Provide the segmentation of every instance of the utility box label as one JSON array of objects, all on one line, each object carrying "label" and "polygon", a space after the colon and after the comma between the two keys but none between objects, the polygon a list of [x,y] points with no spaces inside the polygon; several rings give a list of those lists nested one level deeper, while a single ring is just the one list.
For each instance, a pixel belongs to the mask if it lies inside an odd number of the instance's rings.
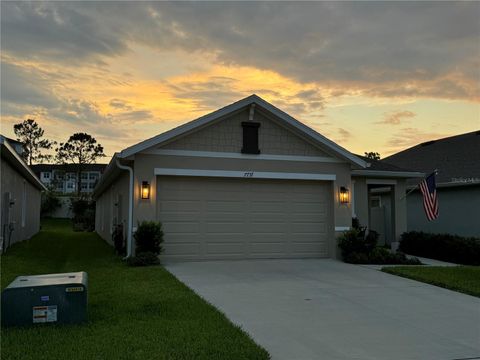
[{"label": "utility box label", "polygon": [[50,306],[37,306],[33,307],[33,323],[39,323],[56,322],[57,320],[57,307],[56,305],[52,305]]},{"label": "utility box label", "polygon": [[84,290],[84,288],[80,286],[81,287],[68,287],[64,290],[67,292],[83,292]]}]

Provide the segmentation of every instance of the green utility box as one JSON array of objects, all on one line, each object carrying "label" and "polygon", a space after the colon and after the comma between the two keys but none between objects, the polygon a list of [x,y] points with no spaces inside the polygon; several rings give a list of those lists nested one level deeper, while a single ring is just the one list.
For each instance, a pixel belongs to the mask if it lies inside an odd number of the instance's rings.
[{"label": "green utility box", "polygon": [[88,279],[86,272],[77,272],[73,273],[52,274],[18,277],[6,288],[1,292],[1,321],[3,326],[23,326],[49,323],[58,324],[70,324],[84,322],[87,318],[87,301]]}]

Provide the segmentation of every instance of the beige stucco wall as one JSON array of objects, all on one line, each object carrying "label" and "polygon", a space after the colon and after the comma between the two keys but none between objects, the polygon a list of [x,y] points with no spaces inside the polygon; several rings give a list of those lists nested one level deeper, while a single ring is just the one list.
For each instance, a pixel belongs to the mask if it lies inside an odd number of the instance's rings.
[{"label": "beige stucco wall", "polygon": [[[0,235],[3,236],[4,225],[9,223],[14,222],[14,230],[11,235],[10,241],[10,245],[29,238],[38,232],[40,228],[41,191],[30,183],[5,160],[1,158],[1,229]],[[6,199],[5,194],[11,192],[11,198],[15,200],[15,203],[9,207],[8,214],[5,210],[8,205],[5,202]],[[22,214],[24,211],[24,221],[22,221]]]},{"label": "beige stucco wall", "polygon": [[[244,121],[248,121],[249,112],[248,108],[208,126],[192,134],[187,135],[160,148],[165,149],[227,152],[240,153],[243,143],[243,130],[241,124]],[[255,110],[254,121],[261,124],[259,130],[259,148],[262,154],[285,155],[318,156],[329,156],[326,152],[321,150],[309,143],[299,136],[288,130],[258,110]]]},{"label": "beige stucco wall", "polygon": [[110,243],[112,243],[111,235],[115,225],[122,223],[125,231],[126,229],[128,218],[128,213],[129,179],[129,175],[127,171],[122,171],[116,179],[101,195],[96,201],[96,220],[95,228],[97,233],[105,240]]}]

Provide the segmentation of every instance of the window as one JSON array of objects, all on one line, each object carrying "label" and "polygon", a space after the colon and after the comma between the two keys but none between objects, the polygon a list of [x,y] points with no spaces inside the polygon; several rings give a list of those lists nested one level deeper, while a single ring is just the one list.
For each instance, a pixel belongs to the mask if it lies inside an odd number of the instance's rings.
[{"label": "window", "polygon": [[90,172],[89,177],[90,180],[97,180],[99,176],[98,173],[92,172]]},{"label": "window", "polygon": [[67,189],[74,189],[74,183],[70,182],[68,182],[67,185]]},{"label": "window", "polygon": [[82,172],[81,175],[81,180],[88,180],[88,173],[86,172]]},{"label": "window", "polygon": [[44,179],[50,179],[50,174],[51,176],[50,172],[42,172],[41,174]]},{"label": "window", "polygon": [[88,188],[88,184],[86,183],[81,183],[81,190],[87,190]]},{"label": "window", "polygon": [[95,187],[95,183],[90,183],[89,185],[89,189],[94,189]]},{"label": "window", "polygon": [[76,174],[74,173],[68,173],[66,177],[67,180],[76,180]]},{"label": "window", "polygon": [[242,122],[243,132],[243,147],[241,151],[242,153],[251,154],[261,154],[258,145],[258,131],[261,124],[257,122],[249,121],[247,122]]},{"label": "window", "polygon": [[26,205],[27,197],[26,181],[24,179],[23,184],[22,205],[21,218],[21,223],[22,227],[25,227],[26,221],[26,209],[27,203]]}]

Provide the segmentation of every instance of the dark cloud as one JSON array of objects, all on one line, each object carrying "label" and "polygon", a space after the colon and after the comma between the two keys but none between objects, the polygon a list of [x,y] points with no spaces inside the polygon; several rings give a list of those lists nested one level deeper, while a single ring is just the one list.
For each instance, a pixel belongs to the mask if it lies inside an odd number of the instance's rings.
[{"label": "dark cloud", "polygon": [[[284,2],[179,2],[53,2],[49,3],[25,2],[2,2],[2,50],[18,55],[48,58],[57,61],[73,62],[90,58],[92,62],[102,63],[106,58],[127,52],[131,43],[140,43],[159,49],[180,49],[188,51],[206,51],[216,54],[217,61],[227,64],[248,65],[264,69],[271,69],[302,82],[339,83],[352,88],[365,87],[372,96],[423,96],[453,98],[472,98],[478,96],[478,84],[471,75],[475,74],[478,81],[478,68],[480,23],[478,19],[480,8],[479,2],[304,2],[300,3]],[[443,78],[450,73],[455,73],[455,80]],[[418,86],[409,86],[413,80]]]},{"label": "dark cloud", "polygon": [[0,66],[1,72],[1,99],[2,107],[7,104],[26,105],[35,107],[36,106],[53,106],[56,100],[54,95],[49,91],[49,82],[40,76],[38,72],[20,67],[13,64],[6,63],[2,61]]},{"label": "dark cloud", "polygon": [[383,120],[376,122],[376,124],[397,125],[403,124],[404,120],[410,119],[416,116],[416,114],[410,111],[404,110],[406,111],[397,111],[389,112],[384,114]]}]

